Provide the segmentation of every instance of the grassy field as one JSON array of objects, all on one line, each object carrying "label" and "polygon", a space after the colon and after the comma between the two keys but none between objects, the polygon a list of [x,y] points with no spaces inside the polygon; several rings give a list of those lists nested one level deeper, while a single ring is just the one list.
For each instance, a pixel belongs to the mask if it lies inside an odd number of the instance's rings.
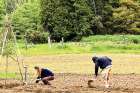
[{"label": "grassy field", "polygon": [[49,44],[43,44],[31,45],[30,44],[28,49],[25,48],[25,44],[21,43],[23,44],[20,43],[20,47],[22,54],[24,54],[26,56],[42,55],[55,54],[75,54],[92,53],[132,53],[139,54],[140,52],[140,35],[113,35],[98,35],[96,36],[92,36],[83,38],[80,42],[70,42],[64,43],[62,46],[62,43],[53,43],[51,48],[47,45]]}]

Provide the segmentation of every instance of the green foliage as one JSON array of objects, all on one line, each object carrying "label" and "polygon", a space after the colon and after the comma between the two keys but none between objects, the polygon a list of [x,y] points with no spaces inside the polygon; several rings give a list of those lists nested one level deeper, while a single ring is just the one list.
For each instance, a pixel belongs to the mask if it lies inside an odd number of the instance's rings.
[{"label": "green foliage", "polygon": [[105,36],[99,35],[95,35],[97,36],[91,36],[82,38],[82,40],[80,41],[85,42],[94,42],[92,43],[97,42],[113,42],[119,44],[123,43],[124,44],[132,43],[137,44],[140,42],[140,35],[103,35]]},{"label": "green foliage", "polygon": [[8,41],[5,46],[4,49],[3,56],[15,55],[16,53],[15,49],[14,51],[15,48],[13,44],[13,42],[9,41]]},{"label": "green foliage", "polygon": [[132,41],[135,45],[136,44],[140,43],[140,40],[136,39],[132,39]]},{"label": "green foliage", "polygon": [[[47,38],[46,36],[50,35],[52,39],[58,42],[63,37],[65,41],[76,41],[80,40],[83,36],[87,36],[95,34],[140,34],[140,5],[139,0],[0,0],[0,31],[3,24],[3,19],[6,11],[6,9],[9,14],[12,13],[12,14],[8,16],[11,16],[13,29],[19,36],[16,38],[21,38],[26,34],[28,33],[29,41],[36,43],[42,43],[46,43]],[[39,33],[36,37],[32,37],[35,33]],[[44,35],[43,30],[49,34]],[[4,1],[6,1],[7,6],[4,5]],[[38,42],[35,42],[35,41],[37,37]]]},{"label": "green foliage", "polygon": [[[0,54],[1,52],[2,56],[6,56],[15,55],[17,51],[15,50],[16,46],[14,43],[14,37],[12,33],[10,33],[10,30],[6,37],[6,41],[4,43],[5,33],[1,34],[1,39],[0,46],[1,50],[0,48]],[[2,49],[3,46],[3,51]],[[8,29],[10,29],[9,27]]]},{"label": "green foliage", "polygon": [[[63,44],[63,47],[61,43],[53,43],[51,49],[48,44],[37,44],[27,50],[23,47],[26,45],[22,44],[21,43],[20,48],[23,54],[31,56],[34,55],[41,55],[58,54],[71,54],[88,53],[140,53],[140,35],[127,35],[125,36],[121,35],[96,35],[98,36],[93,36],[85,37],[80,41],[82,42],[68,42]],[[138,40],[138,44],[137,42]],[[137,41],[134,41],[135,40]]]},{"label": "green foliage", "polygon": [[113,7],[115,7],[114,3],[116,2],[113,0],[88,0],[90,4],[88,5],[90,5],[92,9],[95,14],[94,21],[93,20],[92,30],[94,34],[111,34],[112,32],[112,19]]},{"label": "green foliage", "polygon": [[15,10],[16,6],[16,2],[17,4],[16,0],[5,0],[5,7],[6,11],[9,15],[11,13]]},{"label": "green foliage", "polygon": [[39,13],[40,9],[39,6],[39,2],[35,0],[33,2],[29,2],[25,3],[20,7],[16,9],[12,15],[12,22],[13,28],[15,32],[21,35],[25,35],[25,33],[34,31],[38,31],[40,27],[40,19],[39,15],[40,11]]},{"label": "green foliage", "polygon": [[113,23],[114,24],[113,27],[114,33],[125,33],[136,34],[140,34],[140,6],[136,1],[130,0],[129,1],[125,2],[127,1],[122,1],[120,5],[120,7],[119,7],[115,9],[114,8],[113,19],[114,20]]},{"label": "green foliage", "polygon": [[88,5],[86,1],[86,0],[52,0],[41,0],[41,9],[42,25],[43,23],[44,30],[49,32],[53,40],[54,38],[56,41],[60,41],[63,36],[65,40],[65,41],[72,40],[76,39],[77,36],[79,40],[81,36],[88,35],[91,31],[90,26],[91,28],[92,18],[93,15],[91,9]]},{"label": "green foliage", "polygon": [[3,25],[3,21],[5,13],[4,3],[3,0],[0,0],[0,32]]},{"label": "green foliage", "polygon": [[27,32],[26,35],[27,42],[30,43],[31,42],[35,44],[40,43],[47,43],[48,39],[48,33],[47,32],[43,32],[43,33],[38,31],[34,31],[32,32]]}]

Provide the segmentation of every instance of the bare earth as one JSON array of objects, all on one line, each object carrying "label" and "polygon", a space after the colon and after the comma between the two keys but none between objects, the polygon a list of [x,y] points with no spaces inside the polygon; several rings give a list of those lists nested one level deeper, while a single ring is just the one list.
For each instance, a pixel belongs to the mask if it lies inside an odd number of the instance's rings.
[{"label": "bare earth", "polygon": [[[93,69],[94,69],[93,64],[91,61],[92,54],[69,54],[65,55],[53,55],[39,56],[25,57],[24,64],[27,64],[29,68],[29,72],[34,72],[33,68],[35,65],[39,65],[43,67],[48,67],[56,73],[55,80],[51,82],[51,86],[42,85],[41,83],[39,84],[32,83],[27,85],[22,85],[21,82],[14,80],[8,80],[7,85],[5,87],[4,80],[0,80],[0,93],[140,93],[140,55],[132,54],[107,54],[105,55],[111,57],[113,61],[113,65],[112,72],[114,73],[111,77],[111,87],[107,89],[105,88],[104,87],[104,83],[102,79],[98,79],[95,83],[94,81],[91,86],[88,86],[88,80],[91,80],[93,76],[92,77]],[[17,66],[13,63],[10,63],[9,72],[12,71],[10,72],[16,71]],[[0,71],[3,71],[3,68],[1,66]],[[3,67],[6,65],[2,65]]]},{"label": "bare earth", "polygon": [[7,85],[7,89],[6,87],[5,89],[3,84],[2,86],[3,80],[1,80],[0,84],[1,90],[0,88],[0,93],[140,93],[140,75],[136,75],[132,74],[128,75],[112,75],[111,83],[111,87],[107,89],[105,88],[104,87],[102,79],[100,82],[100,79],[93,83],[92,86],[89,87],[87,83],[92,77],[92,75],[88,75],[72,74],[56,74],[56,79],[50,83],[52,84],[51,86],[39,84],[35,84],[25,85],[23,86],[16,82],[18,81],[9,80],[8,84]]}]

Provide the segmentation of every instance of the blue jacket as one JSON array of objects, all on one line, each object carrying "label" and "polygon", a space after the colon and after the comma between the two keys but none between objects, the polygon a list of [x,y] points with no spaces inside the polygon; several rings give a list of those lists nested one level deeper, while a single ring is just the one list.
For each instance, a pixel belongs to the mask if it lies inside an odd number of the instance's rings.
[{"label": "blue jacket", "polygon": [[103,57],[95,57],[94,60],[93,59],[92,57],[93,62],[94,61],[95,65],[95,74],[97,77],[98,74],[98,70],[100,66],[100,69],[103,69],[110,65],[112,65],[112,60],[109,58],[105,56]]},{"label": "blue jacket", "polygon": [[41,78],[47,77],[50,76],[54,76],[54,73],[51,71],[47,69],[42,69],[41,72]]}]

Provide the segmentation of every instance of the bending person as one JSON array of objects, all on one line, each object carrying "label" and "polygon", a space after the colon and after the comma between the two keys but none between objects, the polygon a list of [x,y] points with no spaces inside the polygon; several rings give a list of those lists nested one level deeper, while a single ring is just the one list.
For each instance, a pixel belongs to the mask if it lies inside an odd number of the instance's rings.
[{"label": "bending person", "polygon": [[100,68],[101,69],[101,73],[103,76],[105,80],[105,87],[108,88],[109,87],[109,83],[110,75],[112,64],[112,60],[109,58],[105,56],[103,57],[98,57],[94,56],[92,59],[92,60],[95,64],[95,81],[98,76],[98,69]]},{"label": "bending person", "polygon": [[47,69],[41,68],[37,66],[34,67],[34,68],[37,72],[38,77],[37,78],[36,83],[40,83],[38,82],[41,81],[46,85],[51,85],[49,81],[54,80],[54,73],[51,71]]}]

